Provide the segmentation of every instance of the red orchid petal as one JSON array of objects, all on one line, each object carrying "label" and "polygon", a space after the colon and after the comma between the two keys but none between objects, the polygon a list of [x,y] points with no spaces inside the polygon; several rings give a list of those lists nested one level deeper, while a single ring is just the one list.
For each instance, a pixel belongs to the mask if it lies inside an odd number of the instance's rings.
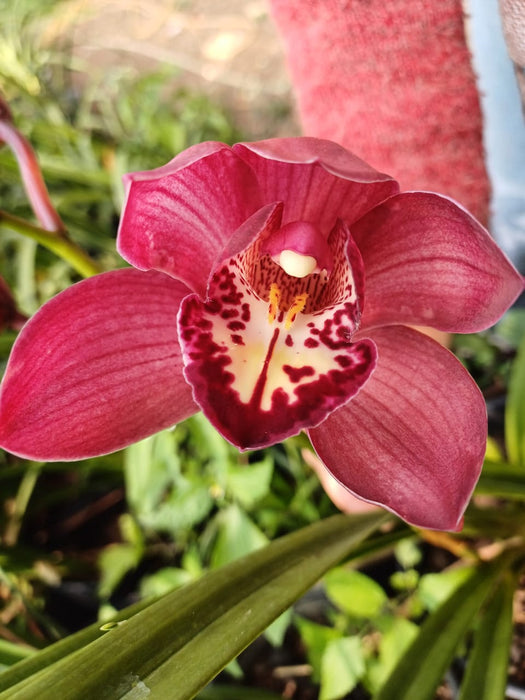
[{"label": "red orchid petal", "polygon": [[473,332],[484,329],[497,321],[523,289],[523,280],[481,225],[463,209],[447,198],[429,192],[400,193],[379,205],[351,227],[364,260],[366,272],[366,301],[361,327],[367,327],[401,323],[430,326],[444,331]]},{"label": "red orchid petal", "polygon": [[434,341],[414,330],[400,326],[377,329],[369,334],[377,346],[378,360],[375,372],[356,397],[315,429],[309,431],[312,443],[322,461],[336,478],[353,493],[370,502],[382,505],[416,526],[435,529],[457,530],[481,469],[486,443],[486,411],[483,397],[472,379],[453,355]]},{"label": "red orchid petal", "polygon": [[120,223],[118,238],[118,249],[121,255],[134,266],[142,270],[157,269],[185,282],[193,291],[204,294],[208,278],[219,255],[230,237],[243,222],[261,206],[256,179],[250,168],[223,143],[207,142],[187,149],[165,166],[154,170],[130,174],[124,177],[127,195]]},{"label": "red orchid petal", "polygon": [[176,328],[176,316],[181,299],[189,292],[184,285],[163,274],[125,269],[98,275],[73,286],[50,301],[27,323],[14,346],[0,393],[0,445],[12,453],[38,460],[72,460],[111,452],[170,426],[197,411],[190,388],[183,379],[181,355]]},{"label": "red orchid petal", "polygon": [[[180,337],[185,363],[185,376],[194,389],[194,399],[221,434],[241,449],[252,449],[272,444],[324,420],[329,413],[349,400],[367,380],[375,366],[375,345],[369,340],[351,341],[359,316],[359,293],[363,287],[362,260],[343,223],[339,222],[329,238],[335,260],[333,275],[324,284],[316,277],[300,281],[290,278],[268,258],[260,264],[260,277],[256,274],[258,255],[267,229],[277,225],[272,212],[253,247],[226,261],[212,279],[205,302],[196,295],[188,296],[182,303],[179,317]],[[279,288],[280,298],[272,312],[272,296],[267,291],[272,284]],[[308,290],[303,305],[294,305],[304,290]],[[321,306],[310,308],[309,304],[320,300]]]},{"label": "red orchid petal", "polygon": [[253,143],[234,144],[233,150],[241,158],[248,163],[257,176],[264,202],[283,201],[285,205],[283,223],[299,220],[315,224],[327,236],[334,225],[336,218],[340,218],[350,224],[374,206],[399,190],[398,184],[387,175],[380,173],[337,144],[321,139],[305,137],[272,139]]}]

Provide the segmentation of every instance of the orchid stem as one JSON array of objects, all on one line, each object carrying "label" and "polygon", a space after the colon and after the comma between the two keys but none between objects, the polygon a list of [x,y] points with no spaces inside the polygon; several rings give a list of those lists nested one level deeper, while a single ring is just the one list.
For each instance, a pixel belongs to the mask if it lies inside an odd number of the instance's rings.
[{"label": "orchid stem", "polygon": [[65,233],[51,232],[43,229],[21,218],[0,210],[0,225],[34,240],[48,249],[70,264],[76,271],[84,277],[89,277],[99,273],[103,270],[100,267],[86,252],[67,237]]},{"label": "orchid stem", "polygon": [[13,124],[10,113],[5,111],[6,104],[1,113],[4,119],[0,118],[0,143],[5,142],[11,149],[17,160],[23,184],[35,215],[43,228],[52,231],[59,233],[65,232],[65,227],[58,213],[52,203],[40,169],[36,155],[30,142]]}]

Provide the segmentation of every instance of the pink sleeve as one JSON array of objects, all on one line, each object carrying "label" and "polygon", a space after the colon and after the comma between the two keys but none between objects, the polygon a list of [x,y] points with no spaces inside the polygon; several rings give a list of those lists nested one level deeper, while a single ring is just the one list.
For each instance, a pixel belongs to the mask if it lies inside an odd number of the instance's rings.
[{"label": "pink sleeve", "polygon": [[461,0],[366,0],[269,0],[275,20],[282,35],[305,134],[335,140],[375,167],[397,178],[403,189],[432,190],[455,198],[483,222],[487,221],[489,185],[483,157],[481,116],[477,89],[465,38]]}]

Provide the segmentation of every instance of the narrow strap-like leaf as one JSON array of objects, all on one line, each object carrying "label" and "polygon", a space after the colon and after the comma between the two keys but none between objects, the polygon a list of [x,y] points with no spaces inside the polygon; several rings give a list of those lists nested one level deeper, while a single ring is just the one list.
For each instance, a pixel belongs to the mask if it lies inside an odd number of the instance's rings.
[{"label": "narrow strap-like leaf", "polygon": [[505,413],[505,442],[509,461],[516,466],[525,467],[525,338],[521,343],[515,360],[513,364],[509,381]]},{"label": "narrow strap-like leaf", "polygon": [[128,691],[144,689],[150,699],[175,697],[179,700],[191,698],[325,572],[350,554],[357,545],[390,516],[375,512],[360,516],[335,516],[277,540],[260,550],[206,575],[194,583],[168,594],[105,633],[86,647],[74,652],[2,693],[1,699],[76,700],[81,697],[109,700],[125,697]]},{"label": "narrow strap-like leaf", "polygon": [[474,643],[469,658],[465,677],[461,686],[459,700],[491,700],[505,697],[505,689],[507,682],[509,657],[513,626],[512,621],[512,615],[513,597],[516,585],[516,579],[509,574],[502,579],[489,602],[481,618],[480,624],[475,634]]},{"label": "narrow strap-like leaf", "polygon": [[521,474],[517,474],[515,470],[502,470],[501,473],[490,473],[486,474],[482,473],[476,489],[476,493],[481,494],[487,494],[499,498],[505,498],[515,500],[525,500],[525,471]]},{"label": "narrow strap-like leaf", "polygon": [[505,563],[498,560],[488,565],[480,565],[467,579],[422,625],[419,633],[376,696],[375,700],[431,700],[453,658],[455,650],[470,626],[474,618],[493,586],[496,579]]}]

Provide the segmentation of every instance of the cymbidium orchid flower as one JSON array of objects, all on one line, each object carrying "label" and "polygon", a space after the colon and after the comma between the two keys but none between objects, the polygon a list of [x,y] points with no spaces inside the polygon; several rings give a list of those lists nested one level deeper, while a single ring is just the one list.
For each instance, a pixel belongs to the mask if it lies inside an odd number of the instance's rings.
[{"label": "cymbidium orchid flower", "polygon": [[494,324],[522,290],[524,282],[479,223],[450,199],[426,192],[400,193],[397,183],[331,142],[309,138],[290,138],[227,146],[213,141],[193,146],[160,169],[125,176],[126,200],[118,236],[118,251],[136,268],[116,270],[80,282],[51,300],[27,323],[13,350],[3,383],[1,399],[0,444],[9,452],[39,460],[74,460],[113,451],[178,422],[201,409],[219,432],[242,450],[265,447],[305,430],[325,467],[350,491],[369,502],[381,504],[415,525],[456,530],[480,472],[487,435],[484,399],[471,378],[450,352],[409,325],[423,325],[446,331],[473,332]]}]

